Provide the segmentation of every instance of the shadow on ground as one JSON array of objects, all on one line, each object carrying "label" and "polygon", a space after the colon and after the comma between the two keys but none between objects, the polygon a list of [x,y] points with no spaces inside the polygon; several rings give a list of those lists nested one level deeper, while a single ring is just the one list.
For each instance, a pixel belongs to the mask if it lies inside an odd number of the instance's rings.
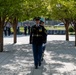
[{"label": "shadow on ground", "polygon": [[47,75],[54,75],[52,74],[61,75],[75,75],[76,73],[76,47],[74,46],[74,42],[73,41],[69,42],[63,41],[51,41],[47,43],[46,50],[47,52],[45,56],[46,64],[49,63],[47,66],[49,67],[45,69],[48,69],[48,73],[50,73]]},{"label": "shadow on ground", "polygon": [[[76,73],[76,47],[74,46],[74,42],[70,41],[72,42],[60,41],[51,41],[47,43],[45,54],[44,59],[42,66],[42,68],[40,68],[42,75],[55,75],[53,74],[60,75],[75,75]],[[4,48],[4,52],[0,53],[0,74],[2,75],[2,74],[6,75],[10,74],[8,75],[33,75],[34,71],[33,59],[32,48],[30,44],[19,44],[21,45],[15,44],[7,44],[9,45],[5,45]]]},{"label": "shadow on ground", "polygon": [[9,75],[14,75],[12,74],[21,75],[25,75],[23,74],[27,75],[31,75],[29,74],[32,73],[33,69],[32,66],[33,68],[33,57],[31,47],[31,45],[27,44],[15,45],[17,44],[7,44],[9,45],[5,45],[4,48],[4,52],[0,53],[0,72],[4,72],[2,73],[5,75],[9,73]]}]

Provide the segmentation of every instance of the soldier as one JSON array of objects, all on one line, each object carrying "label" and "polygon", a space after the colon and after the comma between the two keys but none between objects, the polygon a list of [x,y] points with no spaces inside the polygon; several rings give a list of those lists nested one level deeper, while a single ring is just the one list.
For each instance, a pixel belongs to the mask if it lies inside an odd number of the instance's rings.
[{"label": "soldier", "polygon": [[5,25],[4,29],[4,33],[6,37],[7,35],[7,27]]},{"label": "soldier", "polygon": [[25,24],[24,27],[24,34],[27,35],[27,24]]},{"label": "soldier", "polygon": [[31,28],[29,24],[28,25],[28,36],[30,33],[30,28]]},{"label": "soldier", "polygon": [[[46,47],[46,43],[47,42],[43,43],[42,48],[43,49],[42,54],[42,60],[43,62],[44,52]],[[40,20],[40,25],[44,27],[44,23],[44,19],[42,17]],[[47,41],[47,30],[44,28],[45,30],[44,29],[45,33],[45,37],[44,40]]]},{"label": "soldier", "polygon": [[42,44],[46,42],[45,38],[44,40],[45,36],[45,31],[44,27],[40,25],[40,18],[38,16],[36,19],[35,17],[36,24],[35,25],[31,27],[30,40],[30,44],[32,44],[33,51],[34,61],[35,69],[39,68],[37,67],[40,66],[41,66],[41,62],[42,54]]},{"label": "soldier", "polygon": [[11,24],[8,22],[6,26],[7,28],[7,32],[9,37],[11,34]]}]

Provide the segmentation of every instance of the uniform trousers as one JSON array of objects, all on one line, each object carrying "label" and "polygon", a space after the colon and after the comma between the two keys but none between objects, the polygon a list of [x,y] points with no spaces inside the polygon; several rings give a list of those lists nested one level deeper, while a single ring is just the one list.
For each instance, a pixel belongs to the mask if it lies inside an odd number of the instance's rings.
[{"label": "uniform trousers", "polygon": [[42,53],[42,44],[32,44],[33,51],[34,61],[34,65],[36,66],[40,65],[38,64],[41,63]]}]

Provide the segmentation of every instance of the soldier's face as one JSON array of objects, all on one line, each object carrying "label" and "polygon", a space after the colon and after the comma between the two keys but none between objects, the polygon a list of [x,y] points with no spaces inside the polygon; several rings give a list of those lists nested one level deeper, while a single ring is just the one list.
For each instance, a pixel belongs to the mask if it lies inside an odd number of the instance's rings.
[{"label": "soldier's face", "polygon": [[41,25],[44,26],[44,22],[42,22]]},{"label": "soldier's face", "polygon": [[39,24],[40,22],[40,20],[36,20],[36,24]]},{"label": "soldier's face", "polygon": [[44,22],[42,22],[42,25],[44,25]]}]

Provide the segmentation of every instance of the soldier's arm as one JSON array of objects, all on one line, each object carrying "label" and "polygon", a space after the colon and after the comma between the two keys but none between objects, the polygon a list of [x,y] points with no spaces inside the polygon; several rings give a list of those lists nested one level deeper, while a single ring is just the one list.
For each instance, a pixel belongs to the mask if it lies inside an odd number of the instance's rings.
[{"label": "soldier's arm", "polygon": [[32,28],[31,26],[30,37],[30,44],[32,44]]},{"label": "soldier's arm", "polygon": [[43,43],[46,43],[47,41],[47,31],[44,27],[43,29]]}]

